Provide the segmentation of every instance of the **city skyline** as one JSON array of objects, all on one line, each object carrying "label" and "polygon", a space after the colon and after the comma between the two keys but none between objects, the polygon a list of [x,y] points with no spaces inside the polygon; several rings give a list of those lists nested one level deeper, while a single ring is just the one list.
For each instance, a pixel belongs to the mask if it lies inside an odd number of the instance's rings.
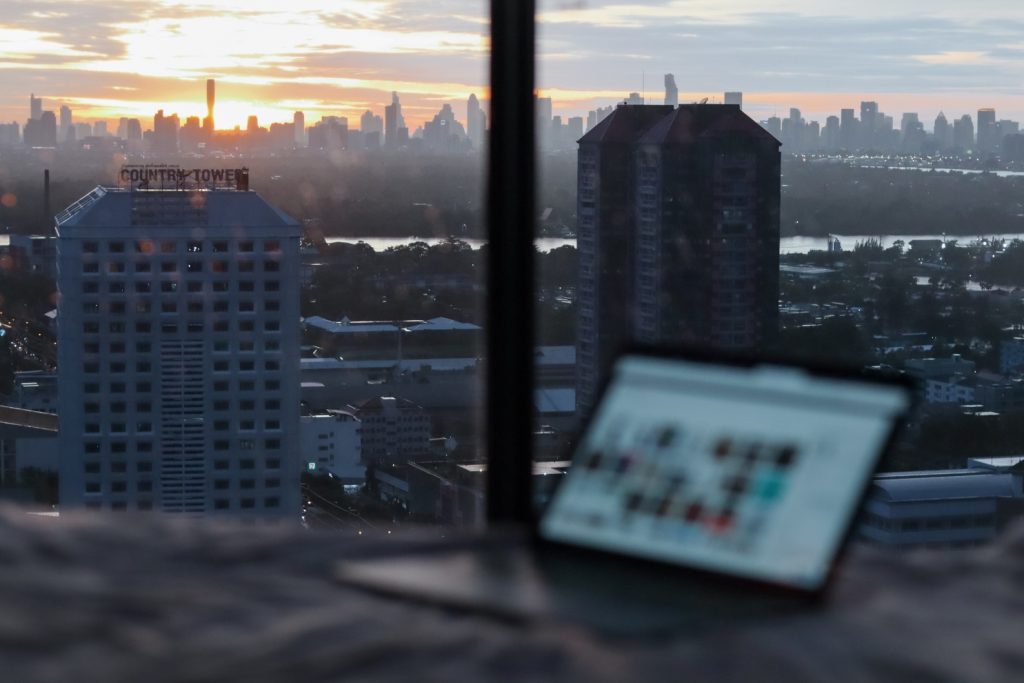
[{"label": "city skyline", "polygon": [[[0,121],[23,120],[22,91],[74,108],[79,120],[151,116],[159,107],[184,117],[205,115],[204,101],[196,95],[206,78],[218,79],[218,128],[244,127],[247,116],[255,113],[261,122],[288,121],[294,111],[354,117],[385,104],[391,91],[403,93],[403,111],[412,129],[431,119],[443,103],[463,102],[472,92],[486,99],[487,27],[484,3],[448,0],[422,7],[403,0],[334,3],[329,13],[321,3],[301,0],[284,12],[270,2],[230,0],[161,0],[120,3],[117,8],[58,0],[13,3],[0,25],[0,65],[7,88],[0,98]],[[552,97],[555,115],[570,116],[613,103],[629,91],[645,91],[649,102],[660,97],[660,75],[675,72],[682,103],[719,95],[724,90],[743,90],[747,112],[759,120],[797,106],[809,118],[822,118],[855,100],[878,100],[890,111],[913,111],[930,120],[941,110],[973,111],[990,105],[1011,118],[1024,118],[1024,103],[1017,74],[1024,63],[1024,46],[1017,39],[1024,9],[940,1],[901,3],[898,9],[873,0],[849,9],[838,3],[787,0],[767,11],[745,0],[722,7],[708,2],[652,2],[637,6],[594,1],[582,6],[541,2],[539,21],[539,84],[542,95]],[[232,41],[218,40],[230,28]]]},{"label": "city skyline", "polygon": [[[606,106],[578,112],[579,116],[610,111],[622,103],[655,105],[666,103],[671,96],[674,104],[698,104],[705,101],[711,104],[739,104],[743,110],[763,124],[770,123],[773,118],[782,119],[796,110],[810,122],[824,123],[829,117],[837,116],[844,110],[858,107],[868,103],[878,106],[878,102],[863,94],[850,94],[856,99],[842,102],[833,111],[806,111],[797,105],[773,108],[771,114],[759,119],[749,105],[751,99],[756,100],[758,96],[742,91],[731,91],[712,93],[703,97],[681,97],[674,81],[674,73],[665,73],[666,89],[660,93],[650,90],[622,94]],[[104,124],[123,119],[151,120],[157,113],[176,116],[183,121],[189,118],[200,118],[205,128],[207,118],[213,116],[215,107],[212,92],[216,79],[205,79],[206,99],[185,105],[181,109],[190,113],[182,115],[172,104],[151,103],[156,109],[131,116],[89,118],[80,116],[80,110],[72,110],[67,104],[57,101],[51,102],[33,92],[29,94],[28,116],[12,120],[20,124],[27,120],[36,119],[45,111],[75,112],[75,121]],[[228,126],[214,126],[217,131],[244,130],[255,121],[262,127],[276,123],[293,123],[297,117],[304,121],[306,112],[300,109],[289,112],[284,118],[266,120],[253,110],[246,111],[241,108],[247,104],[235,101],[240,123]],[[918,117],[923,121],[941,117],[973,116],[983,111],[995,112],[1003,119],[1002,113],[997,107],[982,105],[970,111],[937,103],[934,116],[916,111],[889,109],[883,100],[882,105],[890,115]],[[369,104],[367,108],[353,115],[341,116],[320,111],[321,120],[341,119],[350,121],[353,130],[361,130],[367,114],[380,117],[387,114],[389,103],[394,105],[395,97],[405,95],[393,90],[389,95],[388,103]],[[472,92],[463,100],[440,101],[433,113],[417,123],[416,127],[422,129],[437,113],[455,105],[463,109],[468,106],[478,112],[489,102]],[[554,109],[551,96],[545,96],[545,91],[538,89],[537,96],[545,99],[547,103],[536,110],[540,117],[558,116],[563,120],[568,117]],[[470,116],[468,108],[461,122],[468,123]],[[202,116],[191,113],[202,104]],[[216,104],[218,121],[222,105]],[[311,124],[315,124],[319,119],[310,117]],[[402,108],[403,114],[407,107],[403,102]],[[932,132],[932,128],[925,126],[925,130]]]}]

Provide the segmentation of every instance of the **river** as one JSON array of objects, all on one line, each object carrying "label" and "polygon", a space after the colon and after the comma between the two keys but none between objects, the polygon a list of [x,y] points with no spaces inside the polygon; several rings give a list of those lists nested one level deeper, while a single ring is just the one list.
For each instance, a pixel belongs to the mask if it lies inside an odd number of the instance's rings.
[{"label": "river", "polygon": [[[886,249],[900,239],[907,244],[914,239],[933,240],[956,240],[963,244],[969,243],[982,237],[977,235],[962,236],[942,235],[890,235],[882,236],[860,235],[836,235],[844,250],[852,250],[857,243],[873,239],[879,240]],[[391,247],[396,247],[416,242],[424,242],[432,246],[444,242],[446,238],[392,237],[327,237],[326,243],[355,243],[364,242],[378,252]],[[827,237],[807,236],[790,236],[780,239],[780,254],[800,254],[815,250],[827,250]],[[563,246],[575,246],[576,242],[575,238],[558,238],[546,237],[535,240],[538,250],[545,253]],[[1024,240],[1024,233],[986,235],[987,239]],[[462,239],[475,250],[487,242],[482,239]],[[0,247],[9,245],[9,235],[0,234]]]},{"label": "river", "polygon": [[[897,241],[902,241],[907,244],[912,240],[956,240],[963,244],[969,243],[982,237],[978,235],[963,236],[941,235],[889,235],[883,236],[861,235],[836,235],[844,250],[852,250],[857,243],[874,239],[880,241],[885,249],[891,246]],[[325,240],[329,243],[356,243],[362,241],[378,251],[419,241],[434,245],[444,242],[444,238],[424,238],[330,237]],[[828,237],[806,236],[791,236],[780,239],[780,254],[794,254],[807,253],[813,250],[827,250]],[[544,252],[566,245],[575,246],[575,238],[541,238],[535,241],[539,251]],[[1024,240],[1024,233],[983,236],[989,239]],[[465,239],[464,241],[476,250],[487,241],[480,239]]]}]

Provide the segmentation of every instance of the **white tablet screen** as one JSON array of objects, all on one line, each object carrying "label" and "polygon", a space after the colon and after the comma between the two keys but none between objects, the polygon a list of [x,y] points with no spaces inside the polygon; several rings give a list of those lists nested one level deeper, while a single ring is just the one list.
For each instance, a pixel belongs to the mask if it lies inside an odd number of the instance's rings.
[{"label": "white tablet screen", "polygon": [[573,463],[541,521],[540,533],[545,538],[811,590],[822,585],[896,418],[909,407],[909,391],[902,386],[816,376],[795,368],[776,366],[745,367],[628,355],[617,363],[612,380],[574,456]]}]

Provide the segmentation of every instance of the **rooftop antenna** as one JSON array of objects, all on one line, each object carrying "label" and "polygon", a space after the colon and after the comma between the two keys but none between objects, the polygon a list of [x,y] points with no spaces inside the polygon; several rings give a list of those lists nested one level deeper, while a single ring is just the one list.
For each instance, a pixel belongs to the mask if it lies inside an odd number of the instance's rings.
[{"label": "rooftop antenna", "polygon": [[708,97],[704,97],[698,104],[703,105],[708,103]]}]

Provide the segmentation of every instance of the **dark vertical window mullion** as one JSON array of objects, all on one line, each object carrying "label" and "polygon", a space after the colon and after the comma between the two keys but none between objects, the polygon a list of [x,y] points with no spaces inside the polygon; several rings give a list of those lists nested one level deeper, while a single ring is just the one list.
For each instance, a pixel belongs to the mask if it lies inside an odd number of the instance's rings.
[{"label": "dark vertical window mullion", "polygon": [[487,507],[489,524],[526,523],[531,517],[532,424],[533,418],[534,270],[535,165],[534,70],[535,0],[491,0],[491,128],[488,149],[487,215],[489,239],[487,325],[487,434],[488,452]]}]

